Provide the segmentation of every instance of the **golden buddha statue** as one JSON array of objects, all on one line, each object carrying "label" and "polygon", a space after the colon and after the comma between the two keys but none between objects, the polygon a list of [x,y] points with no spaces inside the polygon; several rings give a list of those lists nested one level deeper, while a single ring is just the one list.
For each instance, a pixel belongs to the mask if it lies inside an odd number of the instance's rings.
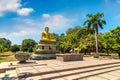
[{"label": "golden buddha statue", "polygon": [[54,43],[56,43],[56,40],[54,40],[51,38],[52,36],[49,32],[49,28],[47,27],[45,27],[45,29],[42,33],[40,42],[41,42]]}]

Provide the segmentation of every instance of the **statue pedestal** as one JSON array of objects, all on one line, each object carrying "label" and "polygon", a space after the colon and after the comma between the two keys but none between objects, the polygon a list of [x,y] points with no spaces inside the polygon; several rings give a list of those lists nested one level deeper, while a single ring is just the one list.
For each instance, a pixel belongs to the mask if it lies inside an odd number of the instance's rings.
[{"label": "statue pedestal", "polygon": [[51,32],[50,34],[49,32],[49,28],[47,27],[45,27],[45,29],[42,33],[40,41],[38,44],[37,48],[34,55],[31,57],[34,59],[47,59],[56,58],[56,54],[55,54],[57,50],[56,42],[57,41],[51,38],[52,36]]},{"label": "statue pedestal", "polygon": [[33,54],[32,57],[32,59],[38,60],[51,59],[55,59],[56,58],[56,54]]},{"label": "statue pedestal", "polygon": [[56,44],[45,43],[41,42],[43,43],[39,43],[35,52],[36,53],[32,55],[32,58],[35,59],[53,59],[54,58],[55,59],[56,58],[56,54],[55,53],[57,52],[57,48]]}]

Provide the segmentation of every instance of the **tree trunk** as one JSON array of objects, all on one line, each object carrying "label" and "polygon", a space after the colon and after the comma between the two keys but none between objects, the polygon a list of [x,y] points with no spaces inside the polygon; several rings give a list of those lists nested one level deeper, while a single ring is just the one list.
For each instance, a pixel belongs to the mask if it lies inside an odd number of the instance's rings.
[{"label": "tree trunk", "polygon": [[96,46],[96,53],[94,54],[94,58],[99,58],[98,47],[98,27],[95,27],[95,34]]}]

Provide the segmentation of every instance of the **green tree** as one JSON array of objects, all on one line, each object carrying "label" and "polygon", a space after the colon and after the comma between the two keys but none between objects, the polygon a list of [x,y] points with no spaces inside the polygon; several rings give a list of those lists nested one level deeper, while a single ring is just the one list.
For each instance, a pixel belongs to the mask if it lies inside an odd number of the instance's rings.
[{"label": "green tree", "polygon": [[80,51],[80,52],[84,52],[85,55],[87,53],[85,52],[90,52],[94,50],[95,42],[94,44],[95,40],[94,35],[88,34],[90,35],[87,35],[81,38],[80,41],[79,47]]},{"label": "green tree", "polygon": [[52,39],[56,40],[58,42],[55,44],[59,45],[59,40],[60,36],[59,35],[55,33],[51,33],[52,35]]},{"label": "green tree", "polygon": [[69,44],[71,49],[72,49],[77,46],[77,37],[76,39],[77,36],[76,35],[71,33],[71,34],[66,35],[67,41]]},{"label": "green tree", "polygon": [[4,52],[5,48],[3,45],[0,45],[0,53]]},{"label": "green tree", "polygon": [[60,51],[63,53],[67,52],[67,50],[70,51],[68,50],[70,46],[69,43],[68,39],[66,35],[61,35],[59,39],[58,46]]},{"label": "green tree", "polygon": [[15,44],[16,45],[11,46],[10,50],[13,52],[21,51],[20,50],[20,46]]},{"label": "green tree", "polygon": [[104,33],[103,38],[104,41],[103,42],[104,46],[107,51],[107,54],[109,54],[109,52],[112,48],[114,40],[112,37],[113,37],[112,34],[113,33],[107,32],[109,33]]},{"label": "green tree", "polygon": [[27,50],[30,52],[33,52],[33,47],[31,47]]},{"label": "green tree", "polygon": [[110,51],[110,53],[113,51],[117,51],[120,47],[120,26],[115,27],[117,28],[111,30],[108,32],[104,34],[103,38],[104,42],[104,46],[107,51],[108,55]]},{"label": "green tree", "polygon": [[57,42],[59,39],[59,35],[55,33],[52,33],[52,39],[56,40]]},{"label": "green tree", "polygon": [[104,48],[105,50],[104,43],[104,39],[103,38],[104,34],[100,33],[98,35],[99,38],[98,41],[99,46],[98,44],[99,52],[105,52]]},{"label": "green tree", "polygon": [[[59,49],[62,50],[63,50],[62,46],[65,45],[66,47],[65,53],[66,52],[68,52],[72,49],[79,47],[81,37],[82,38],[84,38],[85,35],[86,37],[89,33],[88,29],[85,27],[76,26],[72,28],[69,28],[66,32],[66,34],[59,36],[59,41],[58,39],[59,45]],[[61,46],[60,47],[60,45],[61,45]]]},{"label": "green tree", "polygon": [[8,51],[10,49],[11,45],[11,41],[5,38],[0,38],[0,43],[1,49],[0,47],[1,51],[1,52]]},{"label": "green tree", "polygon": [[31,47],[34,48],[37,43],[33,40],[31,39],[25,39],[22,41],[21,50],[24,51],[28,51],[30,47],[31,49]]},{"label": "green tree", "polygon": [[64,41],[62,43],[61,41],[59,45],[60,47],[61,52],[62,50],[62,53],[65,53],[69,47],[69,43]]},{"label": "green tree", "polygon": [[79,44],[79,40],[81,36],[80,37],[79,33],[82,28],[80,26],[76,26],[72,28],[69,28],[66,32],[66,36],[69,43],[71,47],[72,48],[80,46],[77,44]]},{"label": "green tree", "polygon": [[118,50],[120,47],[120,26],[117,26],[116,28],[110,31],[111,32],[113,37],[115,40],[113,43],[115,44],[111,47],[115,50]]},{"label": "green tree", "polygon": [[103,24],[106,24],[106,21],[101,19],[104,15],[104,13],[98,13],[94,14],[88,14],[86,15],[88,18],[89,19],[85,21],[83,25],[87,25],[89,29],[90,28],[92,27],[93,29],[94,27],[95,33],[96,47],[96,53],[94,57],[97,58],[99,57],[98,50],[98,28],[99,26],[102,30],[103,28]]}]

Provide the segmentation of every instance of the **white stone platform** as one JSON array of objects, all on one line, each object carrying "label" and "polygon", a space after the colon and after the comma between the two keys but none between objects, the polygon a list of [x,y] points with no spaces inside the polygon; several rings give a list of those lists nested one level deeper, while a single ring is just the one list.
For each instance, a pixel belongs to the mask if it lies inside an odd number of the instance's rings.
[{"label": "white stone platform", "polygon": [[[8,70],[4,73],[1,73],[0,75],[0,79],[6,78],[4,77],[7,76],[8,80],[14,78],[13,80],[17,80],[21,79],[26,80],[58,80],[120,80],[120,75],[119,77],[120,71],[120,60],[118,59],[97,59],[90,57],[85,57],[83,61],[78,61],[64,62],[56,60],[35,60],[33,63],[29,64],[19,64],[18,66],[17,62],[12,62],[14,64],[11,66],[8,64],[12,63],[10,62],[0,63],[0,69],[11,68],[17,68],[12,70]],[[18,78],[18,77],[20,73],[27,73],[27,77],[22,78]]]}]

